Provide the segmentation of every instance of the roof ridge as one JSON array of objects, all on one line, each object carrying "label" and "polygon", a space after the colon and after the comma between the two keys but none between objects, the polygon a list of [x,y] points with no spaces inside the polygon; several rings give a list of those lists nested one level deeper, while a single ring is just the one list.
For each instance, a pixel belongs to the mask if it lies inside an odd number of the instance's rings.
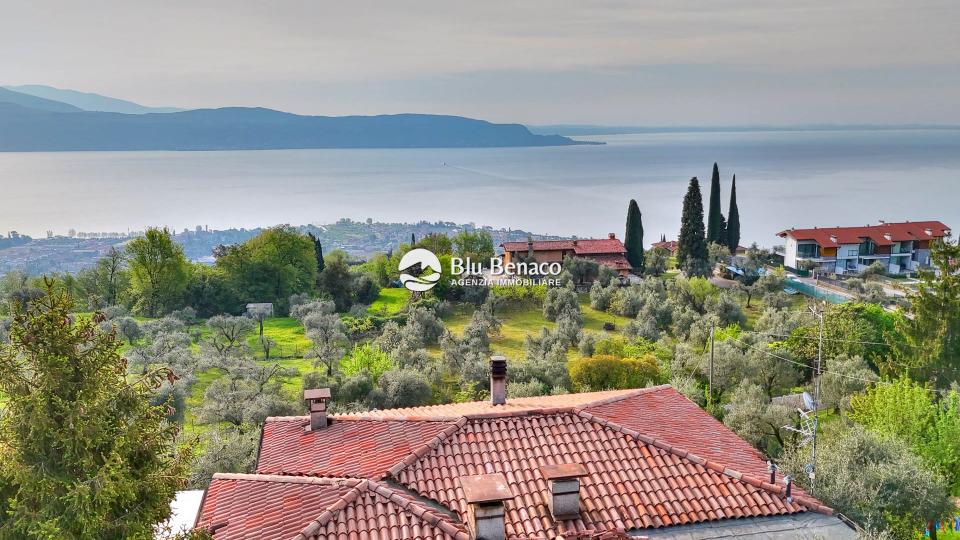
[{"label": "roof ridge", "polygon": [[354,414],[335,415],[330,415],[331,420],[348,421],[381,421],[385,422],[389,421],[404,422],[455,422],[462,417],[462,415],[440,416],[405,415],[406,416],[377,415],[364,413]]},{"label": "roof ridge", "polygon": [[[651,445],[664,451],[697,464],[708,470],[727,476],[741,482],[769,492],[779,496],[785,495],[785,488],[745,474],[719,463],[705,459],[682,448],[667,443],[661,440],[645,435],[616,423],[607,420],[580,409],[576,414],[585,419],[633,438],[645,444]],[[796,502],[814,511],[827,515],[832,515],[834,511],[813,498],[801,496],[791,497]]]},{"label": "roof ridge", "polygon": [[389,476],[396,478],[399,474],[403,470],[419,460],[422,457],[437,447],[450,437],[461,429],[468,421],[467,417],[463,416],[450,426],[442,430],[433,438],[415,449],[400,461],[389,469],[382,477]]},{"label": "roof ridge", "polygon": [[300,416],[269,416],[265,418],[265,422],[280,422],[303,421],[309,421],[309,416],[305,415]]},{"label": "roof ridge", "polygon": [[635,389],[631,392],[627,392],[621,395],[612,396],[576,406],[574,409],[582,409],[614,403],[626,399],[645,394],[672,388],[671,384],[668,383],[649,387]]},{"label": "roof ridge", "polygon": [[325,476],[297,475],[291,475],[247,473],[214,473],[212,480],[230,480],[241,481],[264,482],[292,483],[322,485],[337,485],[352,486],[357,484],[361,479],[347,477]]},{"label": "roof ridge", "polygon": [[445,519],[434,510],[403,494],[399,491],[375,480],[364,479],[359,481],[352,489],[338,499],[300,531],[293,539],[298,540],[307,540],[316,536],[321,526],[326,524],[349,505],[357,500],[363,493],[370,493],[396,505],[426,523],[439,529],[446,534],[458,540],[468,540],[469,535]]},{"label": "roof ridge", "polygon": [[365,480],[360,480],[346,493],[335,501],[329,506],[318,516],[308,523],[294,538],[297,540],[303,539],[304,540],[314,537],[321,526],[325,524],[337,514],[351,503],[357,500],[361,493],[369,490],[369,482]]}]

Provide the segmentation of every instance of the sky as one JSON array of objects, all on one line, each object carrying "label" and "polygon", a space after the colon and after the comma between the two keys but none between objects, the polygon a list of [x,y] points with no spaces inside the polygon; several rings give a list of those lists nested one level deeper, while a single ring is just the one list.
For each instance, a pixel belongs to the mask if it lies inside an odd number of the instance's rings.
[{"label": "sky", "polygon": [[669,126],[834,123],[960,123],[960,31],[960,2],[935,0],[808,0],[517,1],[323,0],[87,0],[34,0],[4,3],[0,23],[0,85],[41,84],[111,95],[148,105],[185,107],[262,106],[304,114],[337,115],[413,112],[462,115],[500,122]]}]

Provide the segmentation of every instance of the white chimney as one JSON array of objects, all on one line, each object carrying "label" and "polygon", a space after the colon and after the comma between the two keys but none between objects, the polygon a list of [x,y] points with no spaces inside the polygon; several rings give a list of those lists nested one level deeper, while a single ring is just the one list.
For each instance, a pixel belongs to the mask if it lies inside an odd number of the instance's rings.
[{"label": "white chimney", "polygon": [[541,473],[549,485],[550,496],[547,503],[555,520],[565,520],[578,518],[580,513],[580,478],[588,475],[588,471],[583,465],[576,463],[562,463],[564,464],[546,465],[540,467]]},{"label": "white chimney", "polygon": [[490,362],[490,381],[491,401],[493,405],[506,405],[507,366],[507,359],[503,356],[492,356]]},{"label": "white chimney", "polygon": [[327,413],[327,404],[331,398],[331,392],[329,388],[322,388],[318,389],[304,390],[304,400],[308,402],[310,418],[310,425],[307,431],[313,431],[325,428],[328,424]]},{"label": "white chimney", "polygon": [[514,496],[505,477],[502,473],[480,475],[460,477],[458,480],[463,491],[468,505],[467,523],[471,540],[505,540],[505,501],[511,500]]}]

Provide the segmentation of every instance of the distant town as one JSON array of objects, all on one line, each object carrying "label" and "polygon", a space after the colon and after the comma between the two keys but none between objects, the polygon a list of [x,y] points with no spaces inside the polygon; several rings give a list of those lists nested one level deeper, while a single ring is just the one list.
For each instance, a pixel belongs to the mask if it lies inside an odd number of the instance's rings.
[{"label": "distant town", "polygon": [[[32,275],[55,273],[73,274],[90,267],[111,249],[143,235],[145,231],[118,232],[114,231],[85,231],[72,228],[63,233],[48,230],[44,238],[35,238],[12,231],[0,235],[0,275],[17,269]],[[553,240],[561,237],[532,233],[525,230],[479,226],[473,223],[459,224],[452,222],[383,223],[370,220],[358,221],[345,218],[331,224],[310,224],[296,227],[301,233],[313,233],[323,245],[333,249],[342,249],[355,259],[365,259],[377,252],[388,252],[398,247],[402,242],[409,242],[412,235],[419,238],[436,233],[452,236],[462,231],[483,230],[490,233],[495,245],[510,241]],[[193,229],[171,230],[174,240],[184,247],[185,256],[193,262],[213,264],[213,249],[220,245],[228,245],[241,243],[260,234],[265,227],[215,230],[205,225],[196,225]]]}]

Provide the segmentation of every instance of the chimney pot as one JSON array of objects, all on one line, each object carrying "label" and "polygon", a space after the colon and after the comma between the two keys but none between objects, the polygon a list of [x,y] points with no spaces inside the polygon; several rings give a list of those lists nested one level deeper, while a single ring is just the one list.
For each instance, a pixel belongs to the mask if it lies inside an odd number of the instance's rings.
[{"label": "chimney pot", "polygon": [[503,356],[492,356],[490,360],[490,380],[491,402],[494,405],[506,405],[507,364],[507,359]]},{"label": "chimney pot", "polygon": [[458,479],[468,505],[468,526],[472,540],[504,540],[506,536],[504,519],[505,511],[504,502],[513,498],[514,496],[505,477],[502,473],[494,473],[471,476],[465,476]]},{"label": "chimney pot", "polygon": [[616,239],[616,237],[615,233],[611,232],[612,233],[608,233],[608,238],[611,239]]},{"label": "chimney pot", "polygon": [[304,399],[308,404],[310,419],[310,424],[306,431],[313,431],[325,428],[328,424],[327,413],[327,405],[331,397],[331,392],[329,388],[321,388],[317,389],[304,390]]},{"label": "chimney pot", "polygon": [[579,517],[580,511],[580,478],[588,475],[588,471],[583,465],[576,463],[562,463],[564,464],[544,465],[540,467],[541,474],[548,482],[550,489],[550,497],[548,501],[548,505],[555,520],[575,519]]}]

